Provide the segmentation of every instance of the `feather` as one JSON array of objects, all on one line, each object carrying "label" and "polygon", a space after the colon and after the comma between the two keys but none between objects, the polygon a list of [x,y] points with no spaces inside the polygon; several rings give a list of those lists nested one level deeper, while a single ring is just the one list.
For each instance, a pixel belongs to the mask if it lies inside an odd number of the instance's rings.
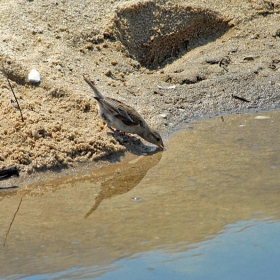
[{"label": "feather", "polygon": [[138,125],[143,126],[143,122],[141,117],[132,107],[128,106],[117,100],[112,98],[107,97],[103,99],[96,98],[101,105],[109,112],[113,114],[116,118],[120,120],[125,124],[131,126],[136,126]]}]

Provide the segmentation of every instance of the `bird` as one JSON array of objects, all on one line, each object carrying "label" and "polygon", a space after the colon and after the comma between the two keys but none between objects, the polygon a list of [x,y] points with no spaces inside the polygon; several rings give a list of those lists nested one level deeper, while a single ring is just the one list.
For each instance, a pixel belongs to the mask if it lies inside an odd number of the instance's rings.
[{"label": "bird", "polygon": [[115,132],[112,126],[117,130],[122,132],[136,134],[147,141],[158,146],[160,149],[164,149],[163,141],[160,135],[157,131],[150,127],[142,117],[135,109],[128,105],[116,99],[104,96],[98,90],[93,81],[89,80],[85,75],[83,75],[84,79],[93,90],[95,94],[95,99],[97,100],[99,109],[99,113],[102,119],[104,119],[107,124],[108,128]]}]

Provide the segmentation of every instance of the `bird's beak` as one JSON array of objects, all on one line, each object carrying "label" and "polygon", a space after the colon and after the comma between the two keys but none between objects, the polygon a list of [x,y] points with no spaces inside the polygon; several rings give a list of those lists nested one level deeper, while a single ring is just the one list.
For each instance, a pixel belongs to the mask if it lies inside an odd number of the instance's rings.
[{"label": "bird's beak", "polygon": [[157,142],[156,144],[159,148],[163,150],[164,148],[164,146],[162,142]]}]

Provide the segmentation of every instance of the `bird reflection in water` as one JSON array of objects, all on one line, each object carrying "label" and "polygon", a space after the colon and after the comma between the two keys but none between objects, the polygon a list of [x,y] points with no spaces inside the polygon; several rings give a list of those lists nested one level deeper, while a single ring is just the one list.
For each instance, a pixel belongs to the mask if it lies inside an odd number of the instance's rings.
[{"label": "bird reflection in water", "polygon": [[157,165],[160,160],[162,156],[162,152],[159,151],[153,154],[144,156],[140,156],[137,160],[132,161],[126,164],[125,168],[115,170],[109,179],[101,183],[101,189],[99,193],[95,199],[95,203],[89,211],[83,218],[88,218],[98,207],[104,199],[107,199],[117,195],[120,195],[126,193],[134,188],[144,177],[148,171],[148,170]]}]

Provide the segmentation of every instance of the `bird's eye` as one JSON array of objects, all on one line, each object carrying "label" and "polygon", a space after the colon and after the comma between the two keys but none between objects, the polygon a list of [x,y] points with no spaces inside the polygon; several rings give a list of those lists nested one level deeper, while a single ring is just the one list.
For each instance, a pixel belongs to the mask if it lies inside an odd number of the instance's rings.
[{"label": "bird's eye", "polygon": [[158,137],[156,139],[156,141],[160,142],[158,141],[162,140]]}]

